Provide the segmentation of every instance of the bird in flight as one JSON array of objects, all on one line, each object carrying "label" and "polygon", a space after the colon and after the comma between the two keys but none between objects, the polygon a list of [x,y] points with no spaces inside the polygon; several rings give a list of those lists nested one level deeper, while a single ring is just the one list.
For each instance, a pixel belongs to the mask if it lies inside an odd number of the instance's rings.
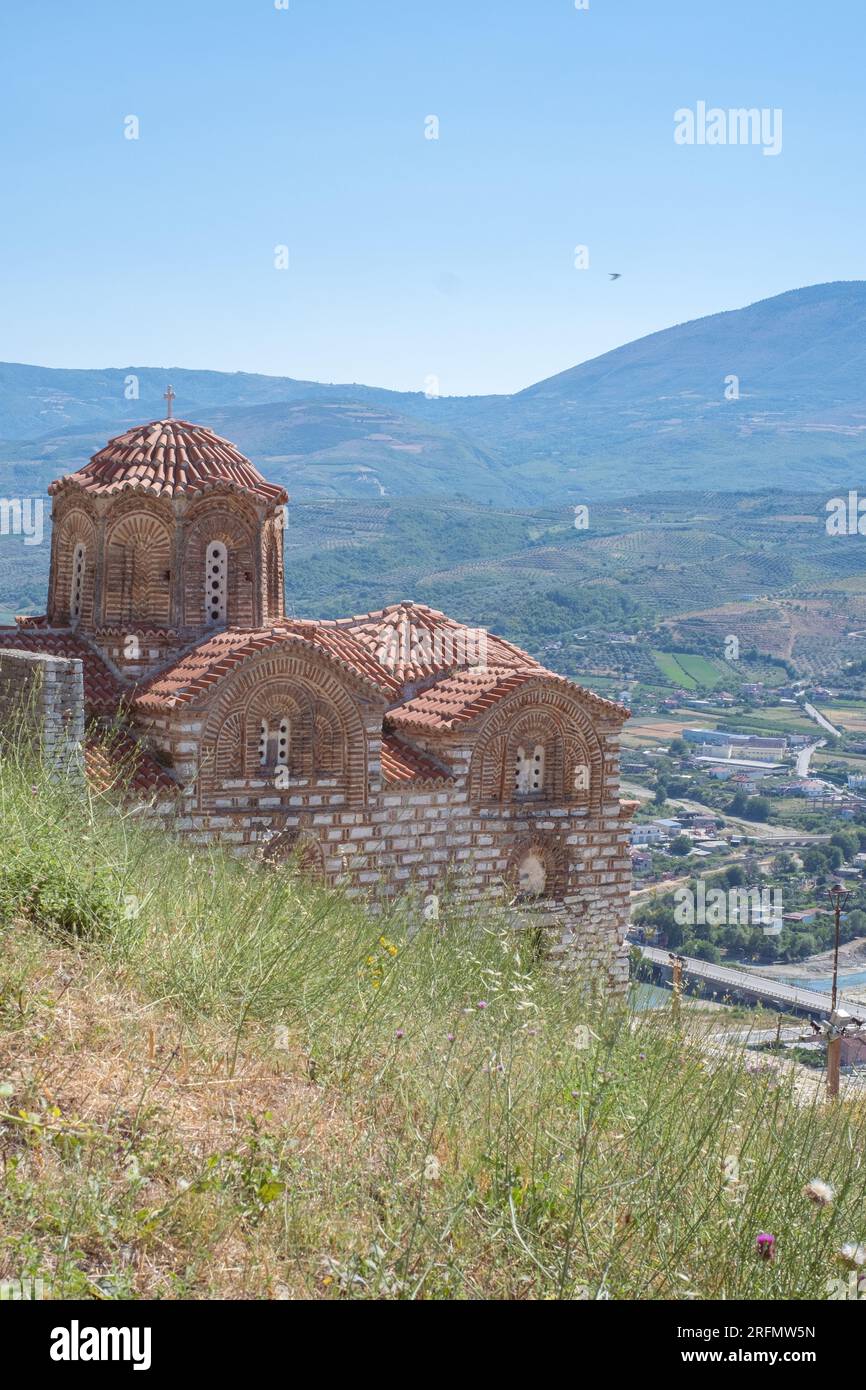
[{"label": "bird in flight", "polygon": [[621,273],[608,272],[612,281],[621,278]]}]

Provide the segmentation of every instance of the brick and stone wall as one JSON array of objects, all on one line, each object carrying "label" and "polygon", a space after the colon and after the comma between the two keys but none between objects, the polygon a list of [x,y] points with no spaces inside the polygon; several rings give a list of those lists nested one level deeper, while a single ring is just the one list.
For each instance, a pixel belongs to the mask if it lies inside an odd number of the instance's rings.
[{"label": "brick and stone wall", "polygon": [[83,765],[83,743],[85,731],[83,669],[81,660],[0,648],[0,731],[11,735],[21,728],[30,732],[38,742],[49,765],[58,770],[82,771]]},{"label": "brick and stone wall", "polygon": [[[628,977],[626,933],[631,879],[628,830],[632,804],[619,801],[619,734],[613,727],[600,731],[598,754],[586,796],[576,799],[522,798],[484,803],[473,802],[470,792],[476,737],[450,740],[446,755],[453,777],[436,783],[387,784],[381,774],[381,715],[371,714],[354,750],[357,761],[368,769],[364,796],[335,776],[293,776],[281,787],[272,774],[214,776],[204,736],[210,720],[189,712],[148,720],[146,735],[186,787],[185,804],[174,827],[193,844],[222,843],[239,855],[276,857],[300,852],[304,866],[352,897],[374,900],[414,890],[426,897],[447,885],[456,898],[514,904],[544,925],[551,953],[567,966],[606,980],[615,989],[625,989]],[[531,853],[544,865],[545,887],[538,897],[520,902],[519,867]]]}]

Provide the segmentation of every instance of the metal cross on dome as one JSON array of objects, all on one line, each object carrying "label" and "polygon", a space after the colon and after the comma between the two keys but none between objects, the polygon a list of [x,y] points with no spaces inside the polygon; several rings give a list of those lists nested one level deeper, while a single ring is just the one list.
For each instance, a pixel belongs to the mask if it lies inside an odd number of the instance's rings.
[{"label": "metal cross on dome", "polygon": [[169,384],[165,393],[164,396],[167,402],[167,419],[172,419],[172,405],[175,398],[175,394],[171,385]]}]

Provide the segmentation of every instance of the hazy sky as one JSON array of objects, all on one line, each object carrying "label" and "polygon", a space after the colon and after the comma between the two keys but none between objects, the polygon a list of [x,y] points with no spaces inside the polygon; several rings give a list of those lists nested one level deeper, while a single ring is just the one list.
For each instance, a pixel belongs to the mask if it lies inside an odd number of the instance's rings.
[{"label": "hazy sky", "polygon": [[[583,12],[570,0],[288,0],[288,10],[260,0],[11,0],[3,8],[0,49],[3,213],[0,219],[3,277],[0,358],[56,366],[179,366],[251,371],[418,390],[434,375],[444,393],[512,391],[655,329],[810,283],[864,276],[864,0],[592,0]],[[707,106],[782,109],[782,153],[767,156],[758,145],[676,145],[674,111]],[[288,246],[289,270],[275,269],[275,246]],[[577,244],[589,247],[589,269],[574,268]],[[139,139],[125,139],[126,117],[139,118]],[[439,139],[424,138],[429,116],[438,117]]]}]

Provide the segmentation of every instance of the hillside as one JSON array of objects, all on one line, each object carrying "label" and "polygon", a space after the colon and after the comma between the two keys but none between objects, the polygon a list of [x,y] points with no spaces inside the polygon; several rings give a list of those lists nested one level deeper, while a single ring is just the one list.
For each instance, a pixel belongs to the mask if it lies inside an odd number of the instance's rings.
[{"label": "hillside", "polygon": [[[137,825],[134,817],[7,756],[0,765],[6,849],[0,880],[0,1279],[42,1278],[52,1299],[585,1300],[822,1299],[840,1276],[839,1247],[863,1239],[862,1099],[824,1105],[819,1082],[745,1051],[735,1014],[686,1009],[682,1028],[666,1009],[607,1007],[560,980],[535,958],[532,935],[447,902],[434,928],[409,897],[379,919],[288,872],[253,871],[213,849],[195,855]],[[831,1210],[817,1213],[802,1188],[818,1175],[840,1194]],[[773,1232],[781,1255],[770,1263],[756,1253],[756,1233]],[[734,1030],[729,1044],[718,1038],[723,1019]]]},{"label": "hillside", "polygon": [[[287,606],[296,617],[334,617],[367,611],[410,597],[513,639],[567,675],[602,671],[651,675],[653,637],[641,642],[646,660],[634,667],[635,649],[620,647],[586,666],[587,655],[601,655],[603,631],[666,626],[676,638],[703,651],[721,651],[728,632],[738,633],[744,645],[789,661],[800,675],[828,676],[849,662],[866,660],[866,625],[861,538],[827,536],[823,498],[810,493],[750,492],[695,498],[688,494],[645,494],[592,507],[590,530],[576,530],[568,507],[515,508],[451,499],[382,498],[368,481],[359,500],[329,499],[290,503],[285,537]],[[0,537],[0,617],[9,622],[13,613],[44,611],[50,545],[26,546],[18,536]]]},{"label": "hillside", "polygon": [[[523,506],[627,496],[632,491],[783,485],[847,486],[860,465],[866,423],[866,281],[815,285],[657,332],[508,396],[426,399],[423,394],[234,373],[131,367],[96,370],[64,370],[0,363],[0,488],[8,494],[26,476],[36,485],[84,460],[113,432],[164,413],[163,391],[169,378],[177,390],[177,414],[212,426],[235,441],[271,477],[286,484],[295,498],[439,496]],[[130,374],[139,378],[139,400],[125,400],[123,383]],[[739,399],[725,400],[725,379],[739,378]]]}]

